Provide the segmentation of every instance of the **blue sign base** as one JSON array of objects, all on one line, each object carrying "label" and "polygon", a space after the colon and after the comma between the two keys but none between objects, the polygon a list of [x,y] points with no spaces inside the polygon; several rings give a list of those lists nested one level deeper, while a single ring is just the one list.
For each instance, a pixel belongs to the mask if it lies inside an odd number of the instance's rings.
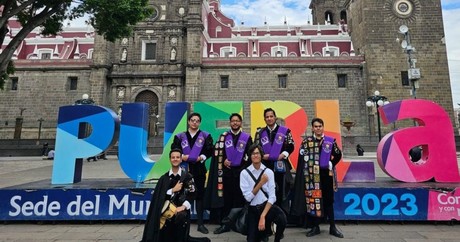
[{"label": "blue sign base", "polygon": [[[0,190],[0,221],[62,220],[145,220],[155,184],[138,184],[127,179],[86,179],[80,183],[68,185],[52,186],[50,180],[32,183],[6,188]],[[416,221],[433,220],[433,216],[429,215],[437,210],[429,211],[429,192],[434,190],[438,191],[451,192],[457,188],[459,184],[439,183],[403,183],[389,179],[378,179],[376,183],[347,183],[339,184],[339,190],[335,195],[335,216],[337,220],[389,220]],[[196,214],[192,207],[192,216]],[[455,200],[443,199],[447,202]],[[459,204],[451,204],[453,208]]]}]

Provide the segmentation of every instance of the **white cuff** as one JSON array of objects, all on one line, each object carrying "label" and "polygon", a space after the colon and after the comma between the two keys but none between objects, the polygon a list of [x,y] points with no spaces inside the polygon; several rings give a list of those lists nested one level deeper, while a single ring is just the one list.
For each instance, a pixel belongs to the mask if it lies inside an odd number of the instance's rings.
[{"label": "white cuff", "polygon": [[191,206],[191,205],[188,201],[184,201],[184,203],[182,205],[186,207],[187,210],[190,210]]},{"label": "white cuff", "polygon": [[331,161],[329,161],[329,170],[332,170],[333,169],[333,165]]},{"label": "white cuff", "polygon": [[206,156],[202,154],[202,155],[199,156],[202,158],[201,163],[206,162],[204,161],[208,158]]},{"label": "white cuff", "polygon": [[172,188],[166,191],[168,192],[166,194],[171,196],[173,194],[172,189]]},{"label": "white cuff", "polygon": [[282,154],[286,157],[284,158],[287,159],[289,155],[290,154],[286,151],[284,151],[280,154]]}]

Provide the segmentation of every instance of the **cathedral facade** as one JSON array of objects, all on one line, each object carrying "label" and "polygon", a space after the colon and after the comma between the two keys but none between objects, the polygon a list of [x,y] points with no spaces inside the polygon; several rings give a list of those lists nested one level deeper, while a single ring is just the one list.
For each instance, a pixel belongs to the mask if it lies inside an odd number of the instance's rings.
[{"label": "cathedral facade", "polygon": [[[314,100],[338,99],[340,107],[340,116],[355,123],[351,134],[358,136],[375,136],[376,124],[375,110],[366,106],[367,98],[377,90],[391,101],[412,98],[430,99],[440,104],[453,117],[452,101],[445,45],[440,41],[444,34],[440,1],[414,0],[311,0],[313,20],[302,25],[292,25],[288,22],[280,23],[266,23],[262,26],[249,26],[236,22],[222,13],[219,0],[187,0],[176,1],[160,0],[150,2],[156,13],[136,26],[133,33],[113,43],[106,41],[89,29],[81,30],[73,29],[51,38],[34,35],[26,39],[15,60],[17,71],[0,94],[0,100],[8,105],[0,106],[0,139],[13,139],[17,117],[23,118],[22,137],[33,139],[41,131],[41,137],[53,138],[59,106],[72,104],[86,92],[97,104],[118,111],[124,102],[146,102],[150,104],[150,135],[160,134],[164,124],[163,115],[165,103],[172,101],[244,101],[244,117],[249,120],[250,102],[262,100],[285,100],[294,102],[303,107],[310,119],[315,115]],[[402,25],[408,26],[411,44],[416,48],[408,60],[409,53],[400,44],[409,36],[399,30]],[[422,75],[409,78],[410,69],[418,69]],[[43,119],[41,130],[37,131],[39,119]],[[395,127],[384,127],[389,130]]]}]

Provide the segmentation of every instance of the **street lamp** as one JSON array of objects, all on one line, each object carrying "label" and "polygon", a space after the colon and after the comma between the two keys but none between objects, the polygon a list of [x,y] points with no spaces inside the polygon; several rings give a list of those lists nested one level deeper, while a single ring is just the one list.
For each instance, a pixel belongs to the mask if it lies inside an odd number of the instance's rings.
[{"label": "street lamp", "polygon": [[75,105],[93,105],[95,103],[93,99],[89,98],[89,95],[87,94],[83,94],[81,99],[75,101]]},{"label": "street lamp", "polygon": [[[417,59],[413,57],[413,53],[417,50],[412,46],[411,41],[409,30],[409,28],[405,25],[401,25],[399,28],[399,33],[403,35],[404,35],[404,40],[401,41],[401,46],[406,54],[407,54],[408,60],[408,67],[409,65],[408,74],[408,78],[411,83],[412,87],[411,93],[414,99],[416,99],[416,91],[419,87],[419,85],[418,81],[421,77],[420,68],[416,68],[416,65]],[[397,42],[399,43],[399,38],[396,38]]]},{"label": "street lamp", "polygon": [[381,139],[381,130],[380,115],[378,111],[378,107],[380,107],[389,103],[388,99],[384,96],[381,96],[379,91],[375,91],[373,96],[369,96],[367,99],[366,104],[367,107],[376,107],[377,109],[377,118],[378,130],[378,134],[379,142]]}]

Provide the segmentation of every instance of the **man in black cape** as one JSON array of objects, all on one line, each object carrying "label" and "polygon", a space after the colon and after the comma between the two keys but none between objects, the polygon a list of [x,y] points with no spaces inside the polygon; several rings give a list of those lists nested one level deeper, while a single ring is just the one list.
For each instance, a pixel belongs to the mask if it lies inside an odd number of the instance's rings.
[{"label": "man in black cape", "polygon": [[222,221],[221,226],[214,231],[214,234],[219,234],[230,231],[232,224],[236,221],[237,209],[244,206],[245,200],[239,186],[240,182],[240,171],[250,165],[248,159],[247,152],[252,143],[252,139],[249,133],[241,131],[242,123],[242,116],[237,113],[232,113],[229,118],[231,129],[221,134],[215,145],[214,154],[211,163],[205,197],[205,208],[212,209],[213,213],[217,213],[219,221]]},{"label": "man in black cape", "polygon": [[319,224],[326,218],[330,225],[329,233],[334,236],[339,238],[343,238],[343,234],[336,228],[334,216],[334,193],[337,189],[337,182],[336,178],[335,167],[341,159],[342,154],[334,138],[329,136],[324,135],[324,121],[319,118],[314,118],[311,123],[313,130],[313,135],[305,138],[300,146],[294,190],[294,197],[291,209],[291,214],[299,216],[303,216],[307,215],[307,227],[312,228],[305,236],[310,237],[320,234]]},{"label": "man in black cape", "polygon": [[266,127],[258,129],[254,137],[254,143],[261,146],[265,154],[262,161],[265,166],[274,171],[275,175],[276,191],[276,200],[275,204],[282,208],[287,215],[289,211],[289,201],[288,199],[293,181],[291,173],[292,166],[288,158],[294,150],[294,140],[291,133],[291,130],[285,126],[276,124],[277,118],[275,111],[271,108],[264,109],[264,120],[266,124]]},{"label": "man in black cape", "polygon": [[171,149],[179,149],[183,152],[181,166],[183,166],[193,175],[196,187],[196,194],[195,201],[197,216],[198,231],[205,234],[209,233],[208,229],[204,226],[203,214],[204,212],[204,200],[206,177],[207,170],[206,169],[205,162],[213,153],[213,140],[211,135],[204,131],[200,130],[201,116],[199,113],[191,113],[188,117],[188,127],[187,131],[178,134],[174,137],[174,141],[171,145]]},{"label": "man in black cape", "polygon": [[209,241],[209,238],[192,238],[189,236],[190,226],[190,210],[191,206],[190,201],[193,201],[195,194],[195,186],[193,178],[191,174],[180,168],[182,152],[178,149],[174,149],[170,151],[171,169],[161,176],[154,190],[145,224],[142,240],[142,242],[160,242],[167,241],[176,242],[199,241]]}]

